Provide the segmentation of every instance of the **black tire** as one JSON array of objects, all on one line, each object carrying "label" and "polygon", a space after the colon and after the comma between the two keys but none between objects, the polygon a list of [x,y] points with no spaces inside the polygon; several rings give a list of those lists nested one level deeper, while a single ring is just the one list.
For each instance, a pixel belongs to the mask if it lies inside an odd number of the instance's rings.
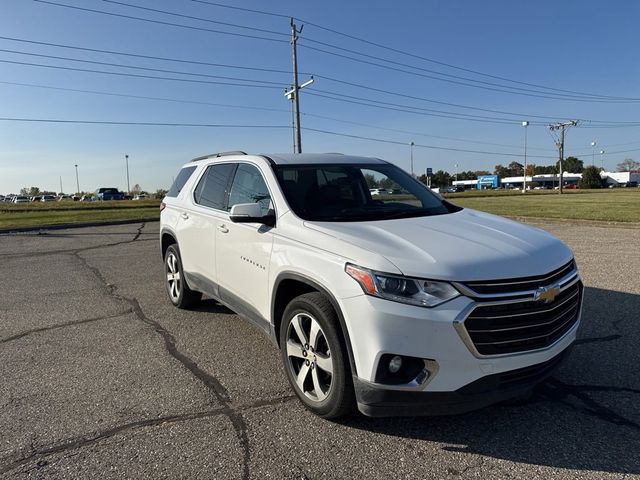
[{"label": "black tire", "polygon": [[[294,391],[305,407],[322,418],[332,419],[345,415],[355,408],[355,398],[352,377],[344,339],[340,331],[337,315],[328,299],[320,292],[312,292],[297,297],[290,302],[284,312],[279,334],[282,359],[288,379]],[[302,378],[302,388],[298,385],[298,376]],[[298,334],[302,331],[304,339]],[[313,334],[312,328],[318,333]]]},{"label": "black tire", "polygon": [[[184,277],[179,249],[177,244],[172,244],[166,250],[164,259],[165,273],[165,284],[169,298],[173,305],[181,309],[186,309],[194,305],[200,301],[202,296],[201,292],[194,291],[190,289]],[[170,279],[171,274],[174,278]]]}]

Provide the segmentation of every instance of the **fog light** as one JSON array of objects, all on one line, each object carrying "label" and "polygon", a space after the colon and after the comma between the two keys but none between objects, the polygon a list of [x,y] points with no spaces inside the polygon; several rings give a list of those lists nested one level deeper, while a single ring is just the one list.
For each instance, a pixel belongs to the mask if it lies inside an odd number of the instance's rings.
[{"label": "fog light", "polygon": [[400,369],[402,366],[402,359],[400,356],[396,355],[391,359],[388,366],[388,370],[392,373],[397,373]]}]

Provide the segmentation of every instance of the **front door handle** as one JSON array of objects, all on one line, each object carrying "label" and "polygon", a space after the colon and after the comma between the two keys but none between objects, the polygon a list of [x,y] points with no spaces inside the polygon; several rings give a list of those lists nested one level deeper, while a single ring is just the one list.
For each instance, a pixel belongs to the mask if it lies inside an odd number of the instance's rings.
[{"label": "front door handle", "polygon": [[180,214],[181,218],[185,219],[185,220],[189,218],[189,215],[185,212],[183,212]]},{"label": "front door handle", "polygon": [[220,232],[224,233],[228,233],[229,229],[227,228],[225,224],[219,224],[217,228]]}]

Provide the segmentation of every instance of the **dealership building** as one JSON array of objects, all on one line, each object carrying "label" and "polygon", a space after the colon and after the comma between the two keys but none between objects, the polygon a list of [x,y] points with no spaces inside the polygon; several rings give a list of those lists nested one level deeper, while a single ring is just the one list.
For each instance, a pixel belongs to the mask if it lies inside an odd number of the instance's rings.
[{"label": "dealership building", "polygon": [[[514,189],[522,189],[524,182],[524,176],[519,176],[499,178],[497,175],[483,175],[474,180],[460,180],[451,182],[453,186],[462,186],[466,189],[493,189],[497,188]],[[640,183],[640,172],[607,172],[603,171],[600,176],[606,181],[608,185],[614,187],[626,185],[631,182],[635,182]],[[527,188],[533,185],[544,188],[552,188],[559,187],[559,174],[539,174],[541,175],[526,176]],[[566,172],[563,175],[563,185],[577,185],[583,174]]]}]

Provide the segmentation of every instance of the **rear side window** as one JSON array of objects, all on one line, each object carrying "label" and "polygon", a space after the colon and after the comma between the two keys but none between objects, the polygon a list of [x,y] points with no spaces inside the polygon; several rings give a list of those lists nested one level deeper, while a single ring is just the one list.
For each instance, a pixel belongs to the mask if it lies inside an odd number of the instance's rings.
[{"label": "rear side window", "polygon": [[166,196],[171,197],[177,197],[180,192],[196,168],[196,166],[189,166],[181,169],[181,170],[173,183]]},{"label": "rear side window", "polygon": [[194,200],[197,204],[221,210],[225,210],[225,206],[230,180],[236,166],[235,164],[227,163],[223,164],[217,164],[209,166],[203,175],[198,184],[194,193]]}]

